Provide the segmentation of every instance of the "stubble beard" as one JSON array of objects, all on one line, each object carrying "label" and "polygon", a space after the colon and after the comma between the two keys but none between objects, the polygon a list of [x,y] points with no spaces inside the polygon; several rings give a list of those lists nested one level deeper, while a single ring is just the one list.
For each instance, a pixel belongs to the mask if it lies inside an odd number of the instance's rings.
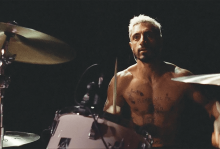
[{"label": "stubble beard", "polygon": [[142,62],[147,63],[151,63],[157,59],[158,59],[159,55],[159,52],[158,54],[156,53],[158,50],[154,51],[156,52],[152,52],[150,50],[150,53],[146,53],[142,54],[136,53],[137,54],[133,53],[136,59],[140,60]]}]

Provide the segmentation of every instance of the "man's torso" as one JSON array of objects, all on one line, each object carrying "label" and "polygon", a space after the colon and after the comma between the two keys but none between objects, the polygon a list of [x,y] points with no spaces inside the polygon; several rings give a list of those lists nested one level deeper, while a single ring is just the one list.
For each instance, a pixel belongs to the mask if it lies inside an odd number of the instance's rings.
[{"label": "man's torso", "polygon": [[145,127],[147,131],[151,134],[154,139],[154,146],[169,145],[173,145],[175,138],[175,134],[178,130],[178,119],[181,112],[184,106],[184,100],[187,95],[188,97],[188,84],[186,84],[179,82],[172,81],[171,78],[180,76],[174,72],[167,72],[158,77],[152,81],[145,79],[141,79],[137,77],[133,74],[132,79],[130,79],[128,85],[124,90],[123,97],[126,101],[130,107],[131,111],[131,117],[133,121],[136,125]]}]

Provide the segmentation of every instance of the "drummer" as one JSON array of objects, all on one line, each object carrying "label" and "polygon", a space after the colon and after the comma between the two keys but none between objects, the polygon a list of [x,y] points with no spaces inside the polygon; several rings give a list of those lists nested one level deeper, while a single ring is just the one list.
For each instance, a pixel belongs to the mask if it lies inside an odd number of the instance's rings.
[{"label": "drummer", "polygon": [[179,67],[174,64],[162,61],[161,54],[163,45],[163,41],[161,29],[161,25],[154,19],[148,16],[140,15],[130,19],[129,30],[129,36],[130,40],[129,44],[133,53],[135,59],[137,63],[124,70],[117,73],[117,94],[115,110],[114,111],[113,102],[114,76],[109,85],[107,99],[103,110],[115,114],[121,114],[123,109],[128,105],[130,112],[129,114],[135,126],[138,130],[143,129],[150,133],[154,142],[151,146],[156,147],[180,147],[182,145],[178,139],[183,139],[183,137],[178,137],[181,130],[184,109],[191,103],[195,103],[204,108],[208,113],[211,118],[215,118],[214,127],[214,132],[210,138],[210,143],[212,139],[212,146],[219,147],[219,130],[217,126],[220,126],[220,124],[216,119],[220,120],[219,115],[220,110],[218,109],[219,103],[213,100],[206,98],[196,86],[191,84],[174,81],[170,80],[173,78],[191,75],[193,74],[189,71]]}]

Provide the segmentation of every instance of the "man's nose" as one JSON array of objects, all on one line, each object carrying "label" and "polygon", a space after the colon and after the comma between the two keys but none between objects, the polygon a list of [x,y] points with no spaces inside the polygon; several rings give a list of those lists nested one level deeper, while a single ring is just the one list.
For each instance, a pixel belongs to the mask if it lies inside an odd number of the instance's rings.
[{"label": "man's nose", "polygon": [[140,40],[140,44],[146,44],[147,42],[147,37],[146,37],[142,35]]}]

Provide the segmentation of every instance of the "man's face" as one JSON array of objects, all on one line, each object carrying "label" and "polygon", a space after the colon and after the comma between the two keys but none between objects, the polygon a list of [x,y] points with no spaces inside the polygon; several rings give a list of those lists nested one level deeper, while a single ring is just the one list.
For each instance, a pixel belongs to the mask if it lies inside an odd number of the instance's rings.
[{"label": "man's face", "polygon": [[150,62],[154,60],[160,56],[162,45],[162,39],[156,31],[155,33],[155,28],[152,24],[148,23],[140,23],[136,25],[134,25],[130,38],[130,40],[129,44],[136,58],[144,62]]}]

